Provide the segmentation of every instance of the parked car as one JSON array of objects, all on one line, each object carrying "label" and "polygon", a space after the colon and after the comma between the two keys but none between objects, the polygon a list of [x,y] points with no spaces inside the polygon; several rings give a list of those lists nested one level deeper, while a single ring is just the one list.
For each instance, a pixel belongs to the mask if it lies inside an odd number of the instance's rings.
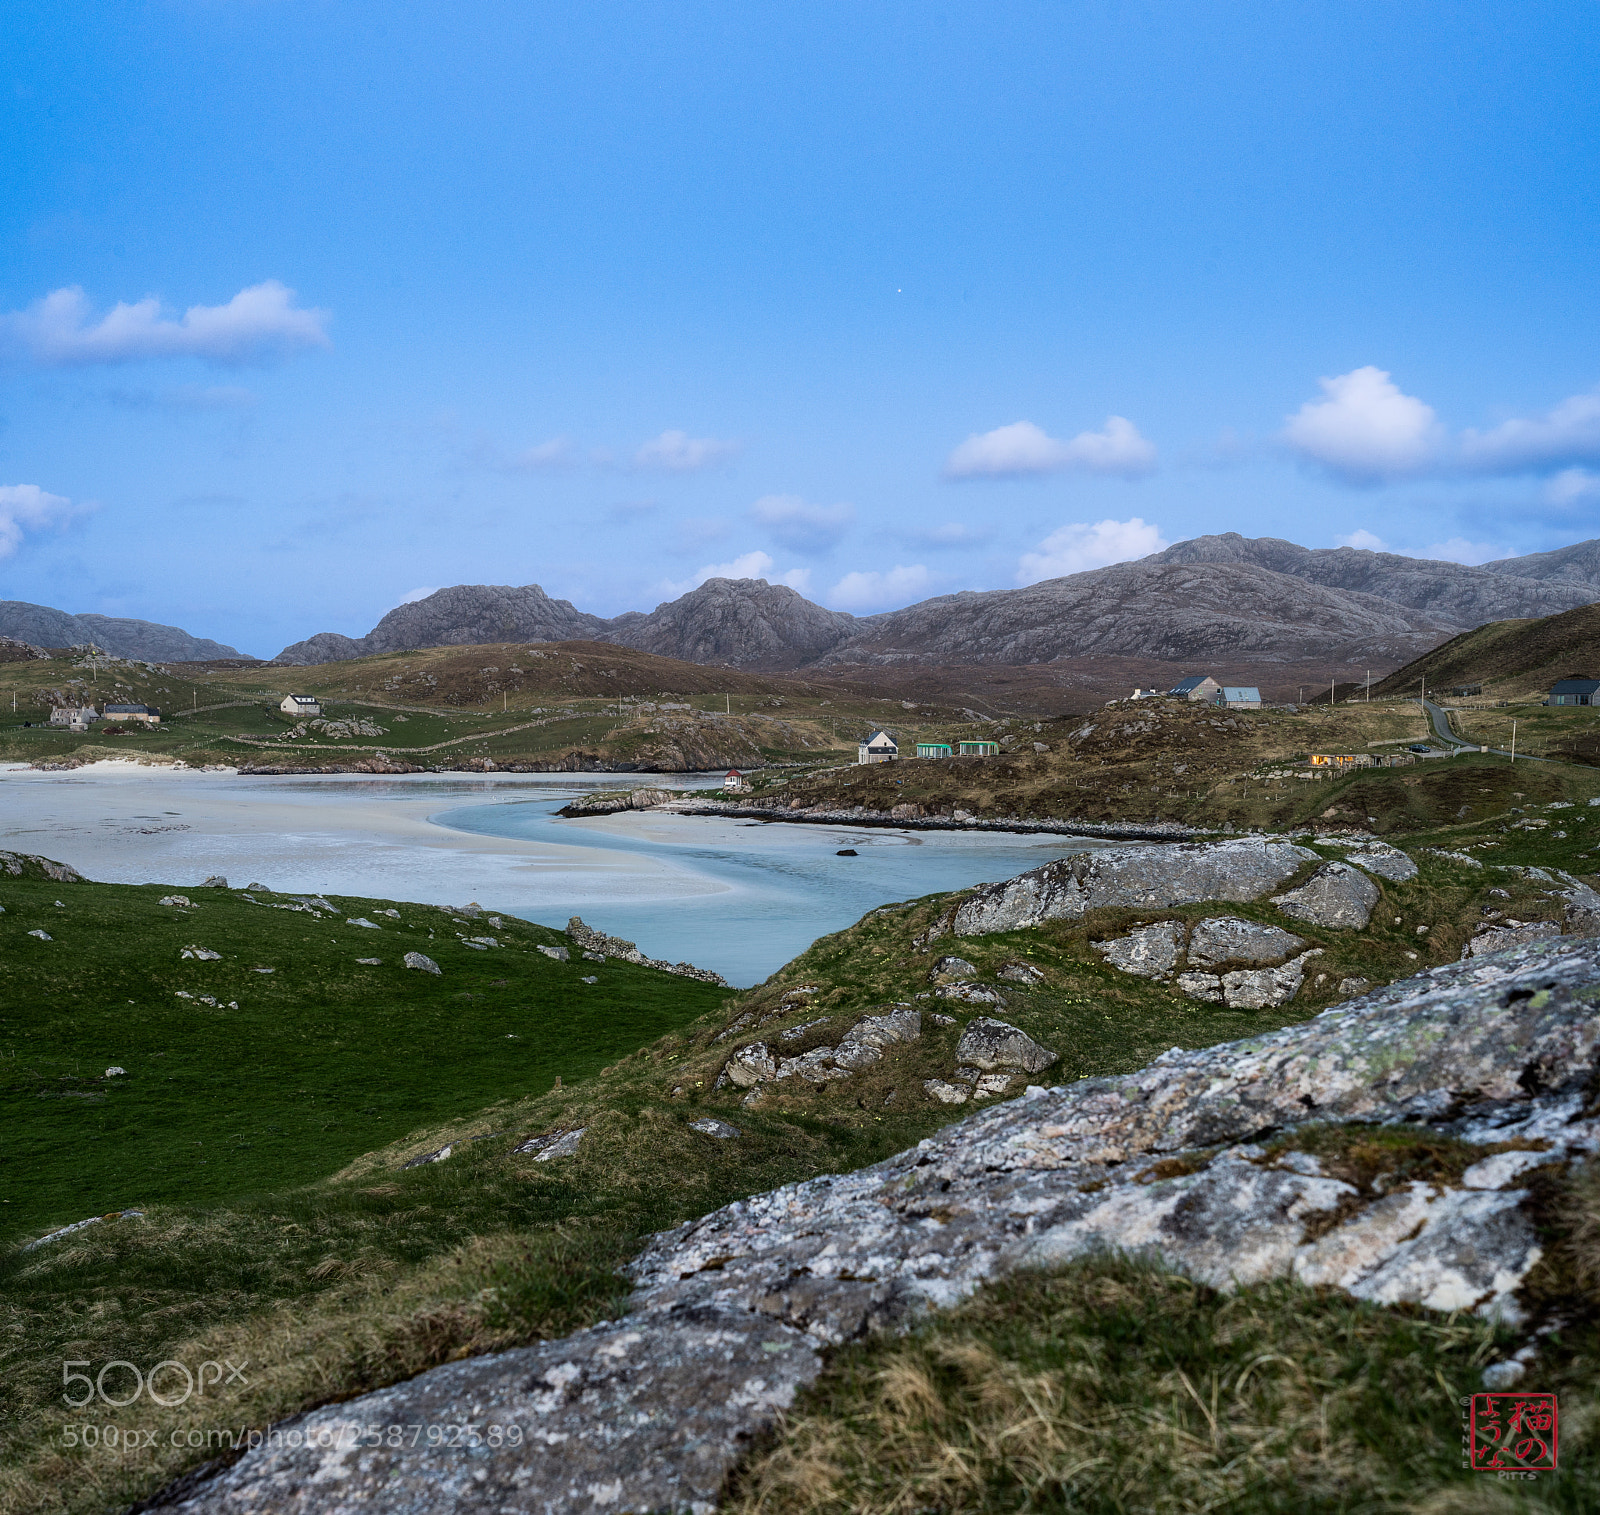
[{"label": "parked car", "polygon": [[1408,750],[1417,753],[1427,753],[1433,750],[1428,744],[1411,744]]}]

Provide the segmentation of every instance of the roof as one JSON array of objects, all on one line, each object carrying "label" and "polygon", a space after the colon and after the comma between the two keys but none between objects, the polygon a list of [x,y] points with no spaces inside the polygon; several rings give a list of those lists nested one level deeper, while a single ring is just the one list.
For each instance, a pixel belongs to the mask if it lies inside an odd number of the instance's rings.
[{"label": "roof", "polygon": [[143,704],[121,703],[119,704],[107,704],[104,709],[106,715],[117,714],[154,714],[158,713],[154,708]]},{"label": "roof", "polygon": [[292,694],[286,697],[296,703],[307,704],[320,704],[319,697],[308,695],[296,695]]},{"label": "roof", "polygon": [[897,744],[894,738],[884,731],[880,730],[867,738],[865,745],[870,747],[882,744],[897,748]]},{"label": "roof", "polygon": [[1192,691],[1211,678],[1208,674],[1184,678],[1168,692],[1174,694],[1184,694]]},{"label": "roof", "polygon": [[1224,701],[1261,701],[1261,695],[1259,689],[1253,686],[1223,686],[1221,691]]},{"label": "roof", "polygon": [[1600,680],[1577,678],[1567,678],[1555,682],[1551,687],[1550,694],[1592,694],[1600,690]]}]

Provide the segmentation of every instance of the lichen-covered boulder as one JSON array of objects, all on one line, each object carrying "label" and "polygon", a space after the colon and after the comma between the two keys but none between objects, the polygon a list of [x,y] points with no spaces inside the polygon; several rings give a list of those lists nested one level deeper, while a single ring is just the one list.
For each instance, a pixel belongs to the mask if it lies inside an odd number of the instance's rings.
[{"label": "lichen-covered boulder", "polygon": [[1037,1073],[1059,1061],[1059,1054],[1042,1046],[1016,1027],[995,1019],[979,1018],[968,1024],[957,1046],[958,1061],[972,1065],[982,1072],[1009,1070]]},{"label": "lichen-covered boulder", "polygon": [[777,1072],[777,1060],[765,1042],[754,1042],[737,1049],[724,1066],[716,1082],[718,1088],[730,1085],[736,1088],[749,1088],[762,1081],[775,1077]]},{"label": "lichen-covered boulder", "polygon": [[1368,924],[1372,910],[1381,896],[1379,887],[1356,867],[1344,862],[1327,862],[1306,883],[1295,889],[1273,897],[1272,902],[1285,914],[1318,927],[1336,929],[1362,929]]},{"label": "lichen-covered boulder", "polygon": [[923,947],[944,935],[973,936],[1014,930],[1052,920],[1075,920],[1098,908],[1158,909],[1213,900],[1240,902],[1255,900],[1286,881],[1318,854],[1279,838],[1240,838],[1216,843],[1166,843],[1113,848],[1075,854],[1000,883],[983,886],[945,911],[916,940]]},{"label": "lichen-covered boulder", "polygon": [[1463,960],[1478,956],[1501,951],[1556,937],[1562,934],[1561,925],[1552,921],[1525,923],[1512,921],[1483,927],[1465,944],[1461,956]]},{"label": "lichen-covered boulder", "polygon": [[1348,851],[1347,859],[1369,872],[1390,881],[1400,883],[1408,882],[1418,876],[1420,870],[1417,863],[1401,850],[1381,841],[1371,839]]},{"label": "lichen-covered boulder", "polygon": [[995,977],[1003,981],[1017,984],[1029,988],[1037,987],[1046,981],[1046,974],[1034,965],[1018,961],[1010,961],[1000,966],[995,973]]},{"label": "lichen-covered boulder", "polygon": [[1320,950],[1312,950],[1280,966],[1237,970],[1225,973],[1221,977],[1223,999],[1230,1009],[1254,1009],[1275,1008],[1293,1000],[1301,988],[1304,974],[1310,960],[1320,955]]},{"label": "lichen-covered boulder", "polygon": [[1224,916],[1204,920],[1196,924],[1191,934],[1187,955],[1187,965],[1191,968],[1215,968],[1230,962],[1253,965],[1275,963],[1307,947],[1305,940],[1278,927],[1232,917]]},{"label": "lichen-covered boulder", "polygon": [[977,978],[979,971],[976,966],[966,959],[953,955],[944,955],[933,964],[928,975],[929,982],[939,983]]},{"label": "lichen-covered boulder", "polygon": [[1179,921],[1161,921],[1137,928],[1124,936],[1090,944],[1093,949],[1104,956],[1109,966],[1134,975],[1159,980],[1169,979],[1176,968],[1186,933],[1185,925]]}]

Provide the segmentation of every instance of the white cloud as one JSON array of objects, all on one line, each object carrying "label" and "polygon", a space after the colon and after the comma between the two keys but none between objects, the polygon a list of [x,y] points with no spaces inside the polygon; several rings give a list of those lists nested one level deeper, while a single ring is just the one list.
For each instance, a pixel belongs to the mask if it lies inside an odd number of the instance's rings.
[{"label": "white cloud", "polygon": [[747,579],[764,579],[768,582],[786,585],[803,594],[809,592],[810,572],[803,568],[791,569],[780,575],[773,574],[774,561],[770,555],[760,550],[753,550],[724,563],[704,565],[688,579],[681,581],[663,580],[661,588],[675,597],[685,594],[712,578]]},{"label": "white cloud", "polygon": [[1540,472],[1565,465],[1600,462],[1600,392],[1568,397],[1542,418],[1513,418],[1486,432],[1467,430],[1460,439],[1463,464],[1476,471],[1492,473]]},{"label": "white cloud", "polygon": [[1600,475],[1581,468],[1569,468],[1563,470],[1547,481],[1543,491],[1546,502],[1559,506],[1571,506],[1600,501]]},{"label": "white cloud", "polygon": [[0,485],[0,558],[10,557],[21,546],[25,532],[61,525],[81,510],[67,498],[46,492],[36,485]]},{"label": "white cloud", "polygon": [[1149,473],[1155,465],[1156,449],[1125,417],[1110,416],[1101,432],[1083,432],[1065,442],[1054,438],[1032,422],[1020,421],[969,437],[950,454],[942,471],[947,479],[1032,477],[1072,469],[1131,478]]},{"label": "white cloud", "polygon": [[828,594],[827,601],[831,607],[853,611],[866,611],[898,606],[928,594],[933,584],[933,576],[923,564],[911,565],[898,565],[886,571],[856,571],[845,575]]},{"label": "white cloud", "polygon": [[1385,552],[1389,550],[1386,542],[1375,534],[1363,528],[1359,528],[1353,532],[1334,538],[1336,546],[1379,552]]},{"label": "white cloud", "polygon": [[930,528],[915,530],[906,534],[913,540],[934,548],[953,548],[974,546],[989,541],[994,534],[991,527],[974,528],[958,522],[946,522]]},{"label": "white cloud", "polygon": [[1348,483],[1371,484],[1421,472],[1437,459],[1444,435],[1432,408],[1420,399],[1402,393],[1386,372],[1370,365],[1339,376],[1319,380],[1327,398],[1308,402],[1287,420],[1282,436],[1293,450]]},{"label": "white cloud", "polygon": [[1021,555],[1016,578],[1023,585],[1150,555],[1166,548],[1170,544],[1162,537],[1159,527],[1134,516],[1125,522],[1108,519],[1092,524],[1074,523],[1063,526],[1044,539],[1036,550]]},{"label": "white cloud", "polygon": [[827,506],[809,504],[797,495],[769,495],[761,498],[750,508],[749,517],[765,527],[777,542],[793,551],[804,553],[825,553],[838,544],[854,520],[854,507],[846,503]]},{"label": "white cloud", "polygon": [[438,592],[439,586],[421,586],[408,591],[399,598],[398,604],[404,604],[413,603],[425,599]]},{"label": "white cloud", "polygon": [[1442,560],[1473,566],[1505,556],[1504,550],[1494,544],[1476,543],[1457,537],[1433,545],[1425,549],[1419,556],[1431,559]]},{"label": "white cloud", "polygon": [[577,461],[575,449],[569,438],[557,437],[524,450],[513,457],[508,465],[511,469],[521,472],[551,472],[571,468]]},{"label": "white cloud", "polygon": [[639,468],[659,469],[672,472],[692,472],[713,466],[737,452],[737,443],[707,438],[692,438],[682,430],[667,430],[639,447],[634,456],[634,465]]},{"label": "white cloud", "polygon": [[294,307],[295,292],[274,279],[241,290],[226,305],[190,307],[179,320],[166,317],[154,296],[132,304],[120,302],[96,322],[82,288],[59,288],[21,312],[0,316],[0,332],[36,362],[53,366],[107,364],[166,357],[198,357],[229,365],[259,361],[299,348],[328,346],[328,311]]}]

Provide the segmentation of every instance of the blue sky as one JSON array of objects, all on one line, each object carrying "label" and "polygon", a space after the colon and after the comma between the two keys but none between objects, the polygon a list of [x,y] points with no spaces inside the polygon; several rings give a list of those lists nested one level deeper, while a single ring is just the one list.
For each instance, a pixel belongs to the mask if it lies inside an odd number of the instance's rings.
[{"label": "blue sky", "polygon": [[0,16],[0,597],[173,622],[263,655],[319,629],[359,634],[402,598],[441,584],[534,582],[599,614],[653,606],[716,570],[781,579],[836,607],[867,613],[952,589],[1008,587],[1226,529],[1480,561],[1600,535],[1599,9],[1587,0],[1319,0],[1315,3],[657,3],[374,5],[362,0],[184,0],[46,5],[17,0]]}]

